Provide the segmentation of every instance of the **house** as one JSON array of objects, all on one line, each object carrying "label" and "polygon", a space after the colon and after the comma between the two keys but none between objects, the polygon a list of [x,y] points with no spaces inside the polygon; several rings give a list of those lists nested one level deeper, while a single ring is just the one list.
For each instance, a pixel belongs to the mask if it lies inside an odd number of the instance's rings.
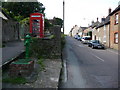
[{"label": "house", "polygon": [[83,31],[88,27],[80,27],[82,26],[78,27],[76,24],[74,27],[73,25],[73,29],[72,27],[69,33],[69,35],[73,37],[77,34],[80,35],[81,38],[83,35]]},{"label": "house", "polygon": [[108,11],[108,16],[105,18],[103,18],[102,17],[101,22],[96,28],[97,35],[96,39],[98,40],[107,47],[110,47],[110,34],[109,36],[110,32],[110,15],[109,15],[111,12],[111,8],[109,8]]},{"label": "house", "polygon": [[113,48],[118,50],[119,49],[120,51],[120,48],[118,48],[118,44],[120,39],[120,37],[118,39],[118,33],[120,35],[120,32],[117,31],[120,31],[119,25],[120,19],[120,3],[117,8],[112,12],[110,14],[110,48]]},{"label": "house", "polygon": [[98,17],[96,22],[92,21],[92,25],[89,27],[91,27],[92,35],[92,40],[97,40],[98,39],[97,35],[98,37],[98,33],[96,29],[96,27],[101,23],[98,21]]},{"label": "house", "polygon": [[103,44],[108,47],[109,47],[109,43],[110,39],[109,41],[109,36],[110,22],[110,16],[107,16],[104,21],[99,24],[96,28],[97,34],[97,40],[98,40]]},{"label": "house", "polygon": [[72,36],[72,28],[69,33],[69,36],[73,37]]},{"label": "house", "polygon": [[72,30],[71,28],[72,33],[72,37],[73,37],[77,34],[79,33],[79,28],[76,24],[75,26],[73,26]]},{"label": "house", "polygon": [[85,29],[89,28],[87,27],[81,27],[80,25],[79,32],[80,33],[78,33],[81,37],[86,36],[85,31]]},{"label": "house", "polygon": [[87,26],[85,30],[84,28],[83,35],[84,36],[90,36],[92,39],[92,28],[89,26],[88,28]]},{"label": "house", "polygon": [[2,21],[4,20],[8,20],[8,19],[1,11],[0,9],[0,42],[2,42]]},{"label": "house", "polygon": [[106,18],[102,18],[101,21],[101,23],[96,24],[95,28],[96,27],[95,29],[94,26],[94,22],[93,25],[91,26],[92,28],[92,40],[98,40],[102,43],[107,47],[117,49],[118,50],[119,49],[118,46],[118,42],[120,39],[118,41],[118,33],[120,35],[118,32],[119,28],[118,25],[120,13],[120,5],[118,5],[118,6],[112,13],[110,8],[108,11],[108,16]]}]

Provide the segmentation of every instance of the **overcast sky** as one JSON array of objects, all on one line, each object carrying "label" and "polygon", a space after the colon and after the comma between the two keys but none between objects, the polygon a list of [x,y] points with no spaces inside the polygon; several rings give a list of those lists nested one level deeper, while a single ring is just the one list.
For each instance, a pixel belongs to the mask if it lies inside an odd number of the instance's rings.
[{"label": "overcast sky", "polygon": [[[82,26],[83,27],[87,27],[89,23],[90,25],[92,20],[96,21],[98,16],[100,22],[102,17],[106,17],[108,14],[108,9],[111,8],[112,10],[113,11],[118,5],[119,0],[64,0],[65,2],[65,33],[68,34],[71,29],[74,25]],[[54,16],[56,17],[63,18],[63,0],[37,0],[42,3],[43,3],[46,9],[45,11],[46,15],[47,18],[50,19],[54,17]]]}]

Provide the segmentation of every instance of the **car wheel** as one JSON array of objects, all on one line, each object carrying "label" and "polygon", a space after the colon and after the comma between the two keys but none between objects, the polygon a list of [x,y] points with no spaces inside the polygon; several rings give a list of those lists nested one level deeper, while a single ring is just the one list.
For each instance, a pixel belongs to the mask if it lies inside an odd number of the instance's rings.
[{"label": "car wheel", "polygon": [[103,47],[103,50],[105,50],[105,47]]},{"label": "car wheel", "polygon": [[92,44],[92,49],[94,49],[94,46]]}]

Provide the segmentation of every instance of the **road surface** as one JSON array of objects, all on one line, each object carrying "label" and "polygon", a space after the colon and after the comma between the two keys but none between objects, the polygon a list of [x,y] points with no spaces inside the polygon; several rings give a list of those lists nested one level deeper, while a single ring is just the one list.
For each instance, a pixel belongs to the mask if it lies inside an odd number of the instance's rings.
[{"label": "road surface", "polygon": [[118,86],[118,53],[109,49],[103,50],[97,49],[93,49],[89,47],[88,46],[83,44],[79,41],[78,41],[71,37],[67,36],[66,39],[66,45],[63,54],[63,58],[66,69],[64,69],[64,75],[62,76],[62,80],[60,84],[60,88],[117,88]]}]

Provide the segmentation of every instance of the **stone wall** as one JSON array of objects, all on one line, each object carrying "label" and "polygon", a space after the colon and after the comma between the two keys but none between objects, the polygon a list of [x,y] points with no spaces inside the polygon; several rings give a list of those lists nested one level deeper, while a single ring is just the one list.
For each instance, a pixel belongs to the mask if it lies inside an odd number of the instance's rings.
[{"label": "stone wall", "polygon": [[31,48],[30,48],[32,52],[32,55],[37,56],[39,59],[42,55],[44,58],[61,58],[61,30],[60,26],[55,26],[51,28],[50,27],[50,31],[53,36],[54,34],[54,38],[51,39],[47,38],[42,38],[44,39],[38,38],[33,38],[33,42],[31,44]]},{"label": "stone wall", "polygon": [[54,41],[55,47],[54,47],[57,52],[55,53],[61,53],[60,49],[61,51],[61,27],[58,25],[57,25],[52,28],[53,32],[54,37],[55,35]]},{"label": "stone wall", "polygon": [[2,18],[0,16],[0,46],[2,46]]},{"label": "stone wall", "polygon": [[2,20],[2,41],[6,41],[4,42],[10,41],[19,40],[19,23],[11,20]]},{"label": "stone wall", "polygon": [[25,35],[29,33],[29,25],[21,24],[19,24],[19,31],[20,39],[24,39]]}]

